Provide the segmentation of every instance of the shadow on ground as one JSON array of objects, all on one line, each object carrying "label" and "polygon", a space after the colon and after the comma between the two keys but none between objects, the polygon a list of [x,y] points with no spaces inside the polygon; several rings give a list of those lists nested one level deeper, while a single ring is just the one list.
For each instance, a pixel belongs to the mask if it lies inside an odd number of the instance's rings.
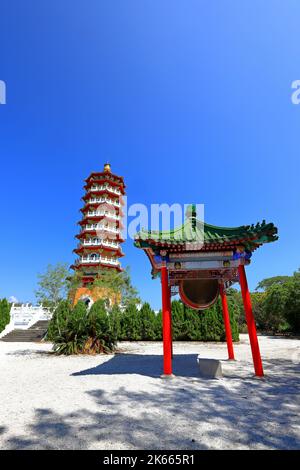
[{"label": "shadow on ground", "polygon": [[[151,377],[160,377],[163,371],[162,369],[163,361],[162,356],[158,355],[125,354],[124,354],[117,354],[104,363],[98,365],[98,366],[77,372],[74,373],[73,376],[98,375],[135,374]],[[189,377],[199,377],[199,374],[197,364],[197,354],[175,354],[173,361],[173,371],[176,376]]]},{"label": "shadow on ground", "polygon": [[[194,365],[197,356],[193,354],[175,356],[175,371],[179,377],[169,381],[158,379],[153,381],[161,372],[161,356],[118,355],[97,367],[72,374],[74,380],[73,389],[74,399],[80,403],[80,394],[87,394],[91,401],[89,409],[78,408],[77,412],[60,414],[50,408],[36,409],[33,421],[24,431],[24,436],[13,436],[5,441],[6,448],[19,449],[85,449],[89,448],[108,449],[200,449],[217,448],[228,449],[243,448],[300,449],[299,425],[300,369],[299,365],[286,360],[264,361],[268,376],[266,380],[259,380],[248,377],[244,378],[224,378],[220,380],[190,380],[189,377],[195,377]],[[99,378],[99,387],[81,392],[77,385],[84,383],[85,375],[119,375],[121,374],[138,374],[149,376],[136,385],[132,381],[121,386],[111,377]],[[106,387],[109,382],[112,386]]]},{"label": "shadow on ground", "polygon": [[5,354],[8,356],[22,357],[27,356],[47,356],[51,357],[55,354],[54,353],[51,349],[50,351],[44,350],[46,351],[40,350],[29,349],[25,349],[23,350],[19,350],[8,352]]}]

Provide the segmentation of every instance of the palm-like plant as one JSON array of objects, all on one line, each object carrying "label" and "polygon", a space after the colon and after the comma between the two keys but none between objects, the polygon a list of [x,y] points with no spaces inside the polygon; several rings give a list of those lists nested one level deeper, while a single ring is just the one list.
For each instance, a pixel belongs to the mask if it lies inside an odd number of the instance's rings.
[{"label": "palm-like plant", "polygon": [[55,325],[60,324],[52,329],[52,339],[54,343],[53,349],[55,353],[68,355],[73,354],[85,354],[106,353],[113,352],[115,345],[115,337],[110,326],[109,319],[104,300],[98,300],[88,312],[84,302],[78,302],[69,315],[65,322],[59,321],[59,312],[56,311],[56,316]]}]

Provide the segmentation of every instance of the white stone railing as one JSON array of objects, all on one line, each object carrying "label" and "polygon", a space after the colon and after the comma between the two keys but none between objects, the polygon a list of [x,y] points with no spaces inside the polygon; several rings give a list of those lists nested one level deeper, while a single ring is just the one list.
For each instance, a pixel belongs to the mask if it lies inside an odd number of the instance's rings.
[{"label": "white stone railing", "polygon": [[99,224],[87,224],[82,228],[86,231],[94,231],[94,230],[111,232],[116,233],[120,233],[120,230],[115,227],[111,226],[106,226]]},{"label": "white stone railing", "polygon": [[106,216],[107,218],[111,218],[116,220],[120,220],[120,216],[111,212],[108,212],[97,210],[93,211],[88,211],[87,214],[89,216]]},{"label": "white stone railing", "polygon": [[43,320],[47,320],[51,319],[52,315],[50,309],[46,308],[41,305],[37,306],[33,306],[29,304],[16,305],[13,303],[11,307],[10,314],[10,322],[0,334],[0,338],[4,336],[11,331],[15,329],[28,329],[38,321]]},{"label": "white stone railing", "polygon": [[[99,239],[95,240],[83,240],[83,246],[103,246],[119,248],[120,246],[120,244],[119,243],[112,240],[104,240]],[[79,243],[78,248],[81,246]]]},{"label": "white stone railing", "polygon": [[91,204],[100,203],[105,203],[114,205],[118,207],[121,205],[119,201],[115,201],[111,199],[103,197],[93,197],[95,198],[90,198],[87,202]]},{"label": "white stone railing", "polygon": [[116,259],[103,256],[98,255],[100,256],[96,257],[82,257],[78,260],[77,261],[78,264],[100,263],[107,263],[112,265],[116,265],[116,266],[120,265],[120,262],[117,260]]},{"label": "white stone railing", "polygon": [[121,191],[120,190],[109,185],[92,185],[90,189],[91,192],[96,191],[101,191],[103,190],[111,192],[117,195],[120,195],[121,193]]}]

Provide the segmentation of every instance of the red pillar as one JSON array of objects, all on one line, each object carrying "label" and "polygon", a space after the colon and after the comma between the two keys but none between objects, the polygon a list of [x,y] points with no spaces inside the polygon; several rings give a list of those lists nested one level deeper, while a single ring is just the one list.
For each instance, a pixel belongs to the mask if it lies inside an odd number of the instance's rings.
[{"label": "red pillar", "polygon": [[244,265],[240,265],[238,268],[239,272],[239,276],[243,300],[248,331],[250,341],[253,360],[255,372],[255,375],[260,377],[264,375],[259,346],[258,341],[256,329],[255,321],[252,308],[251,299],[247,281],[245,269]]},{"label": "red pillar", "polygon": [[170,290],[168,284],[168,274],[166,266],[161,267],[162,298],[162,316],[163,338],[163,371],[164,375],[172,375],[172,345],[171,322],[171,313],[170,294]]},{"label": "red pillar", "polygon": [[226,336],[227,345],[228,353],[228,359],[230,360],[234,360],[234,354],[231,329],[230,320],[230,318],[228,308],[227,298],[223,283],[221,283],[220,286],[220,294],[222,302],[222,307],[224,324]]}]

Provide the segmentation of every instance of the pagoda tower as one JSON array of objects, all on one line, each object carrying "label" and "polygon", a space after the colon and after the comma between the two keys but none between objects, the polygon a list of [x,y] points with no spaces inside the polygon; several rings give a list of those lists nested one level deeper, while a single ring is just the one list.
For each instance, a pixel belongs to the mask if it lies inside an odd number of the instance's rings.
[{"label": "pagoda tower", "polygon": [[80,299],[88,299],[94,301],[104,296],[98,293],[95,297],[96,289],[91,289],[90,286],[96,278],[105,270],[113,270],[122,271],[121,264],[119,259],[124,256],[121,245],[124,241],[121,234],[123,226],[122,221],[123,214],[122,207],[124,204],[123,197],[125,194],[125,186],[123,178],[112,173],[110,164],[106,163],[102,172],[92,172],[85,182],[86,183],[84,187],[85,193],[82,199],[85,205],[80,210],[82,214],[82,218],[78,223],[81,228],[80,232],[76,237],[79,241],[78,246],[73,251],[79,256],[75,263],[71,268],[80,273],[81,285],[76,291],[73,300],[74,304]]}]

